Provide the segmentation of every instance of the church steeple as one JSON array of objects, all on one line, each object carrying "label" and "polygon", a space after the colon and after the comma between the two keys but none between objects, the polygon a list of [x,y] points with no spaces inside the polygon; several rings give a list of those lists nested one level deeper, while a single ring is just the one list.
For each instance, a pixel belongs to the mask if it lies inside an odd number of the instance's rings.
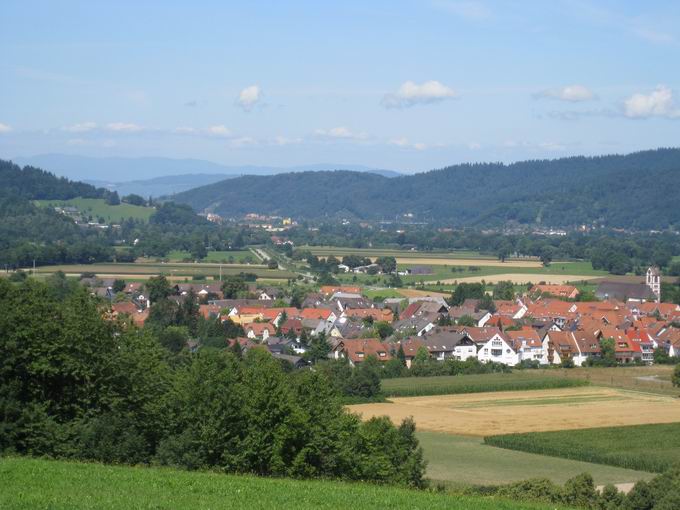
[{"label": "church steeple", "polygon": [[657,303],[661,301],[661,274],[660,269],[656,266],[652,266],[648,268],[646,275],[646,284],[652,291],[655,294]]}]

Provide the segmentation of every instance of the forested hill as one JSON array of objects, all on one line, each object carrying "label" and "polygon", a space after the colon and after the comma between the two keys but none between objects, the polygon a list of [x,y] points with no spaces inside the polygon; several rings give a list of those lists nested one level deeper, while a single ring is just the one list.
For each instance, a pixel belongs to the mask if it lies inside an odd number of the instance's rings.
[{"label": "forested hill", "polygon": [[525,224],[539,223],[546,226],[569,226],[596,223],[611,227],[657,229],[680,225],[680,208],[676,205],[680,186],[680,149],[660,149],[621,156],[574,157],[552,160],[536,160],[513,163],[463,164],[419,174],[388,179],[379,175],[344,171],[291,173],[272,176],[244,176],[193,189],[173,196],[173,200],[189,204],[198,211],[209,210],[224,216],[234,216],[252,212],[312,219],[327,217],[390,220],[402,214],[412,213],[415,221],[432,221],[455,225],[492,226],[514,221]]},{"label": "forested hill", "polygon": [[57,177],[53,174],[40,169],[29,166],[21,167],[9,161],[0,160],[0,197],[30,200],[50,199],[59,200],[66,200],[77,197],[90,198],[103,198],[108,191],[81,182],[71,181],[62,177]]}]

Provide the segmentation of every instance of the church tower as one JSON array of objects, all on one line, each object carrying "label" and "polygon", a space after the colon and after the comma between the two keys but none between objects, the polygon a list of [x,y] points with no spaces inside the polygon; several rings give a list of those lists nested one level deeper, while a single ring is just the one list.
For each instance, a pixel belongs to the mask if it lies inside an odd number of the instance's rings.
[{"label": "church tower", "polygon": [[648,268],[646,275],[646,284],[652,291],[655,294],[657,303],[661,301],[661,274],[659,268],[656,266],[652,266]]}]

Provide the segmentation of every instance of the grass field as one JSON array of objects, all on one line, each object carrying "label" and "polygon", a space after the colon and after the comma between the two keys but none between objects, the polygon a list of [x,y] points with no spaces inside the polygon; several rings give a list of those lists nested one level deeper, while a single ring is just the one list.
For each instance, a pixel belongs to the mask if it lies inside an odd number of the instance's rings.
[{"label": "grass field", "polygon": [[655,393],[672,396],[679,396],[680,390],[672,387],[671,378],[672,372],[674,367],[669,365],[653,365],[651,366],[603,368],[586,368],[541,370],[538,372],[555,377],[574,379],[583,379],[597,386],[603,386]]},{"label": "grass field", "polygon": [[86,217],[91,215],[95,222],[99,217],[103,217],[107,223],[119,223],[123,220],[130,218],[138,220],[148,221],[155,209],[151,207],[136,206],[130,204],[122,203],[119,205],[108,205],[104,199],[76,198],[64,201],[54,200],[41,200],[35,201],[36,205],[47,207],[55,207],[72,206],[77,208],[82,215]]},{"label": "grass field", "polygon": [[[53,273],[57,271],[62,271],[68,275],[78,275],[84,272],[93,272],[102,277],[136,278],[141,279],[160,274],[176,278],[186,277],[190,278],[197,275],[202,275],[208,277],[219,277],[220,271],[220,264],[208,263],[161,263],[150,262],[146,263],[110,263],[88,264],[44,266],[37,268],[36,274]],[[242,272],[255,274],[259,278],[270,280],[295,278],[296,274],[292,272],[275,269],[269,269],[261,265],[233,264],[235,265],[221,266],[221,275],[234,275]]]},{"label": "grass field", "polygon": [[389,397],[423,396],[432,395],[459,394],[501,391],[519,391],[584,386],[589,383],[585,380],[575,378],[571,379],[556,377],[536,371],[516,371],[512,373],[500,373],[469,375],[423,377],[409,377],[389,379],[383,379],[381,383],[383,392]]},{"label": "grass field", "polygon": [[547,478],[562,485],[566,480],[584,472],[591,473],[597,485],[630,483],[642,479],[652,478],[650,473],[591,463],[493,447],[485,444],[482,438],[431,432],[418,432],[417,436],[428,462],[427,477],[454,487],[462,485],[495,485],[514,482],[530,478]]},{"label": "grass field", "polygon": [[529,391],[480,393],[421,397],[391,398],[389,403],[374,403],[349,406],[352,411],[361,414],[365,420],[374,416],[387,415],[396,423],[412,415],[420,430],[474,436],[485,436],[502,434],[647,424],[680,422],[680,400],[667,396],[615,388],[581,387]]},{"label": "grass field", "polygon": [[[245,264],[249,261],[255,264],[261,264],[260,259],[248,250],[240,250],[236,251],[208,251],[207,257],[204,260],[204,262],[213,263]],[[184,260],[191,260],[192,258],[190,252],[181,250],[174,250],[169,252],[166,258],[172,262],[178,262]]]},{"label": "grass field", "polygon": [[645,425],[547,432],[533,432],[520,434],[500,435],[485,437],[485,443],[495,446],[515,450],[628,468],[652,472],[662,472],[674,466],[680,466],[680,423],[664,423]]},{"label": "grass field", "polygon": [[0,462],[0,509],[96,509],[100,510],[157,509],[289,509],[408,509],[439,510],[522,510],[555,508],[554,505],[515,502],[496,498],[451,495],[364,484],[321,481],[300,481],[178,471],[170,469],[110,466],[19,458],[3,458]]}]

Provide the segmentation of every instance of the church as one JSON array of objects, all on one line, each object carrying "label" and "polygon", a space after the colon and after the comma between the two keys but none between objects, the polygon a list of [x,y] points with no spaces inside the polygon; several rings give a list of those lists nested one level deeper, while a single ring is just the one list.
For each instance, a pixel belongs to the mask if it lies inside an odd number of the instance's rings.
[{"label": "church", "polygon": [[610,299],[626,302],[661,302],[661,270],[656,266],[650,266],[646,273],[646,278],[644,283],[630,283],[621,281],[605,280],[600,283],[595,293],[596,297],[603,300]]}]

